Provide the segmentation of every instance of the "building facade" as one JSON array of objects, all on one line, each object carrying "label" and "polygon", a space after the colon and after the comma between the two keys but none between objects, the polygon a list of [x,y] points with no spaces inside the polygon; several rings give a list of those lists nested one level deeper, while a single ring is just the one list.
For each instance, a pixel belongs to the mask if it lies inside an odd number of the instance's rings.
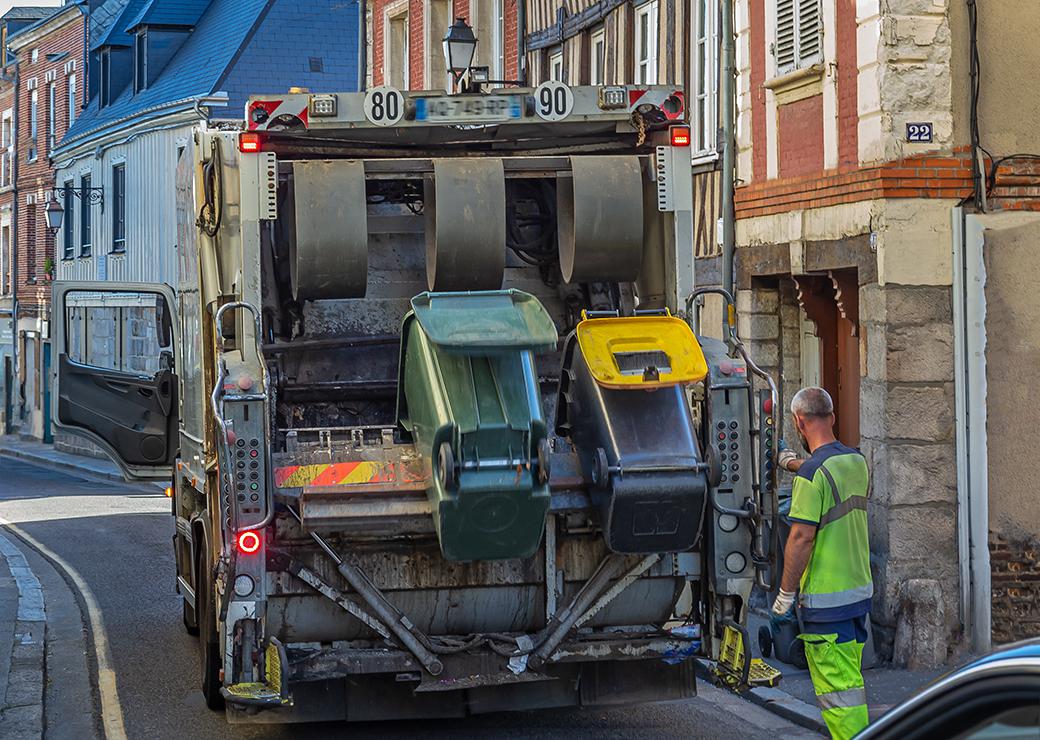
[{"label": "building facade", "polygon": [[[89,36],[90,85],[85,107],[53,156],[56,182],[63,197],[64,217],[57,239],[57,273],[60,280],[177,284],[178,244],[175,174],[180,163],[195,158],[193,128],[202,121],[223,120],[241,125],[248,95],[283,93],[296,86],[317,90],[348,91],[357,89],[359,69],[359,27],[362,7],[357,0],[105,0],[92,9]],[[155,347],[155,323],[146,315],[149,309],[130,300],[124,305],[86,295],[69,318],[69,357],[87,365],[130,372],[152,372],[161,359],[140,349]],[[98,455],[98,451],[76,438],[63,435],[55,441],[61,449]],[[92,189],[98,194],[94,199],[76,197]]]},{"label": "building facade", "polygon": [[449,89],[451,83],[443,53],[442,41],[455,18],[462,17],[472,26],[478,42],[473,65],[489,67],[489,79],[496,81],[519,81],[522,77],[521,63],[522,59],[518,43],[519,0],[366,0],[367,24],[367,86],[390,85],[404,90]]},{"label": "building facade", "polygon": [[[7,35],[7,45],[16,60],[12,84],[15,89],[11,120],[15,134],[12,161],[14,192],[11,209],[14,257],[11,263],[12,282],[16,295],[16,328],[12,353],[16,359],[16,395],[13,404],[18,410],[13,424],[24,437],[50,441],[50,371],[53,350],[50,343],[49,324],[51,282],[55,275],[54,235],[47,225],[46,208],[53,195],[54,179],[50,158],[75,118],[82,98],[82,73],[85,23],[84,6],[73,4],[54,9],[38,21]],[[0,212],[0,242],[4,231]]]},{"label": "building facade", "polygon": [[[964,388],[955,315],[963,296],[955,291],[954,244],[961,236],[965,209],[1029,210],[1038,207],[1035,160],[1003,157],[1036,149],[1032,102],[1018,107],[1007,79],[1031,86],[1022,76],[1030,66],[996,38],[1002,28],[1040,30],[1040,9],[982,6],[977,25],[963,2],[891,3],[872,0],[736,1],[738,128],[735,271],[740,334],[749,340],[754,355],[780,378],[786,402],[800,386],[823,385],[835,399],[839,439],[864,451],[874,480],[869,513],[875,582],[873,619],[882,654],[921,665],[941,662],[966,643],[989,644],[988,625],[977,615],[989,609],[989,579],[974,570],[988,543],[972,531],[966,476],[957,474],[965,460],[958,397]],[[972,95],[970,59],[977,48],[990,83],[982,97]],[[711,275],[720,258],[699,259],[698,271]]]},{"label": "building facade", "polygon": [[691,247],[708,273],[696,275],[698,285],[717,281],[717,264],[711,259],[719,253],[720,180],[718,170],[719,99],[718,94],[720,19],[717,1],[678,2],[674,0],[580,0],[566,4],[551,0],[526,0],[523,25],[528,73],[527,82],[533,86],[552,78],[574,85],[650,84],[677,85],[685,87],[692,134],[694,184],[694,239]]}]

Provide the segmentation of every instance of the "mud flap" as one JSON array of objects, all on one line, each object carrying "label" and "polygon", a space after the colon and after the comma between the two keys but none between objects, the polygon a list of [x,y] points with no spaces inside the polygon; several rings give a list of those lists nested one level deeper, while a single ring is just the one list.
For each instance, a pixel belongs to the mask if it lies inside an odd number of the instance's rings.
[{"label": "mud flap", "polygon": [[290,707],[294,704],[289,692],[288,671],[288,662],[284,646],[276,638],[270,637],[264,652],[264,682],[244,682],[221,688],[221,693],[228,703],[246,707],[267,708]]}]

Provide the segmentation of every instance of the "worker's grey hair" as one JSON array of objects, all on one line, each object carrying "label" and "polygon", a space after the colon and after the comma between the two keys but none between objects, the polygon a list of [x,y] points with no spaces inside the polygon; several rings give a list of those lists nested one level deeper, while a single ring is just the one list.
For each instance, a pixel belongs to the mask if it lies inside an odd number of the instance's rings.
[{"label": "worker's grey hair", "polygon": [[799,416],[819,418],[823,418],[832,414],[834,410],[832,399],[825,389],[818,387],[807,387],[796,393],[791,402],[791,412]]}]

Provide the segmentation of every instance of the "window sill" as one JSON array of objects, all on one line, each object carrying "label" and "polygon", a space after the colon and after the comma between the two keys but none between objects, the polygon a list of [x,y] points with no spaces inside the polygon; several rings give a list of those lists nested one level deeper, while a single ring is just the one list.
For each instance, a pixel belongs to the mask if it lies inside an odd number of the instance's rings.
[{"label": "window sill", "polygon": [[709,152],[698,153],[694,152],[692,159],[692,166],[697,167],[703,165],[716,163],[720,159],[718,152],[708,151]]},{"label": "window sill", "polygon": [[75,256],[63,256],[61,259],[62,262],[71,262],[75,260]]},{"label": "window sill", "polygon": [[778,106],[796,102],[822,93],[822,81],[827,67],[822,63],[817,63],[803,68],[797,69],[763,82],[764,87],[774,92]]},{"label": "window sill", "polygon": [[125,248],[121,249],[114,249],[108,252],[108,256],[125,256],[126,252]]}]

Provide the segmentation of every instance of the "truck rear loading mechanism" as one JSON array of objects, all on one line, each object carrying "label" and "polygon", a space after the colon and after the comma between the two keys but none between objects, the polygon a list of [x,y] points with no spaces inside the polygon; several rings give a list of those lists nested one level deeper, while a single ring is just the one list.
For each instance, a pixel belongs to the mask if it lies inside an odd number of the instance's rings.
[{"label": "truck rear loading mechanism", "polygon": [[[131,477],[171,477],[177,575],[187,629],[199,634],[203,693],[234,722],[400,719],[561,706],[591,706],[682,698],[695,694],[693,657],[725,658],[719,675],[736,687],[748,685],[750,664],[731,640],[743,630],[752,585],[768,582],[775,501],[774,456],[779,400],[774,382],[751,361],[733,330],[731,297],[720,340],[697,335],[692,243],[692,176],[683,91],[665,87],[570,88],[549,82],[550,95],[524,88],[458,96],[377,88],[366,93],[265,96],[249,100],[246,131],[201,125],[177,169],[179,284],[58,283],[55,287],[55,343],[60,349],[54,423],[104,447]],[[155,372],[95,367],[77,353],[76,333],[90,333],[92,317],[117,309],[143,323],[158,347]]]}]

